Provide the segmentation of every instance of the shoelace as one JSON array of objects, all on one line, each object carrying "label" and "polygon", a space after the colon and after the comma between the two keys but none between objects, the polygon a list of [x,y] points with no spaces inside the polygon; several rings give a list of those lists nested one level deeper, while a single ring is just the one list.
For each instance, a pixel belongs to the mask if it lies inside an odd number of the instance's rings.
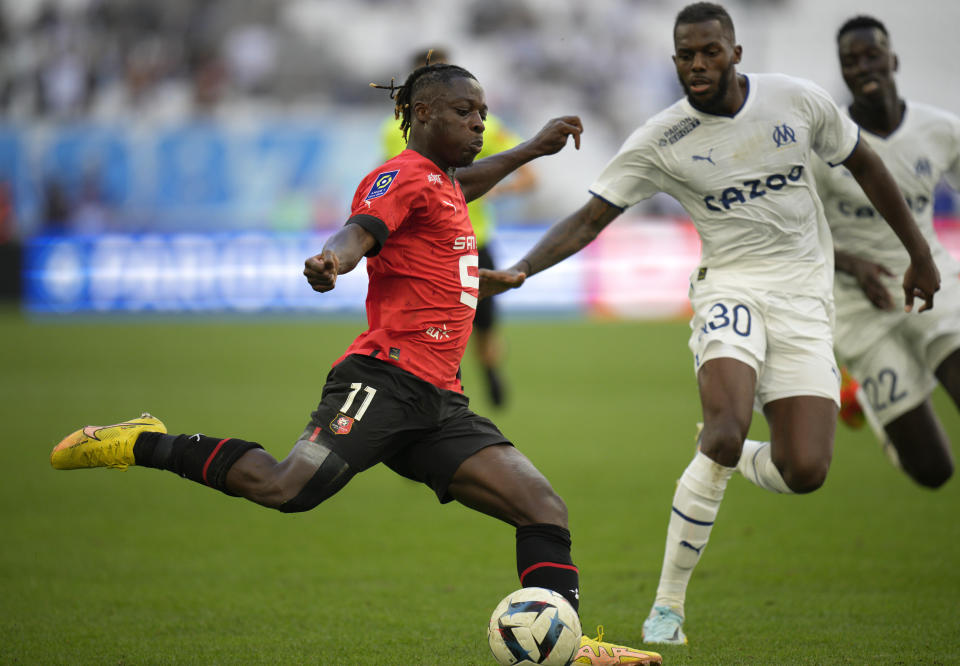
[{"label": "shoelace", "polygon": [[597,638],[593,639],[588,639],[599,643],[603,641],[604,631],[603,625],[597,625]]}]

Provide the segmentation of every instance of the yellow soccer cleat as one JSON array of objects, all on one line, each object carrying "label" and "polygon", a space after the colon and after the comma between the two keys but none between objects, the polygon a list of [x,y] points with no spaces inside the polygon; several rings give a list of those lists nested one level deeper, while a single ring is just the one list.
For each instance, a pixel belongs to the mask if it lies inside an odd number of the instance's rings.
[{"label": "yellow soccer cleat", "polygon": [[112,425],[102,426],[88,425],[64,438],[52,451],[50,457],[51,465],[56,469],[64,470],[99,467],[105,467],[123,470],[135,464],[133,449],[140,432],[167,432],[165,425],[158,419],[148,413],[144,413],[138,418]]},{"label": "yellow soccer cleat", "polygon": [[574,664],[608,665],[615,666],[647,664],[662,664],[662,656],[655,652],[648,652],[603,641],[603,626],[598,626],[597,630],[598,634],[597,638],[593,639],[583,635],[580,641],[580,646],[573,661]]}]

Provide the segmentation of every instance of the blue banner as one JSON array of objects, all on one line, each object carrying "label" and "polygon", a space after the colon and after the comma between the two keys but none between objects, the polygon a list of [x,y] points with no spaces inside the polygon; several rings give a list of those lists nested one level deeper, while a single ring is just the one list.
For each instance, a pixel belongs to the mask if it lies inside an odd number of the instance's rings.
[{"label": "blue banner", "polygon": [[[354,271],[339,277],[335,290],[322,294],[312,291],[302,273],[305,259],[320,252],[328,233],[227,232],[223,233],[125,234],[39,236],[26,243],[24,274],[24,303],[27,310],[36,313],[97,313],[142,312],[173,313],[208,312],[241,313],[284,312],[324,312],[363,313],[368,279],[363,260]],[[587,306],[581,259],[575,256],[555,268],[531,279],[523,288],[503,295],[500,300],[506,310],[534,312],[577,312]],[[503,266],[517,260],[542,234],[543,227],[500,231],[494,251]]]},{"label": "blue banner", "polygon": [[366,289],[366,276],[363,264],[351,273],[340,277],[335,291],[322,295],[312,291],[301,272],[306,258],[320,252],[325,236],[318,234],[276,234],[251,232],[204,234],[112,234],[92,236],[48,236],[32,239],[27,245],[25,257],[25,306],[32,312],[184,312],[209,311],[254,312],[277,310],[362,310]]}]

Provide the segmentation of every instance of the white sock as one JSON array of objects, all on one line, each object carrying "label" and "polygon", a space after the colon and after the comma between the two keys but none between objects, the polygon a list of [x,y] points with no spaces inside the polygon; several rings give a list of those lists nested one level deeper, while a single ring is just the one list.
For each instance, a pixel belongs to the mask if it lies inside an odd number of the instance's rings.
[{"label": "white sock", "polygon": [[719,465],[698,450],[693,460],[681,475],[674,497],[667,534],[663,565],[654,605],[671,607],[683,617],[686,590],[689,580],[707,542],[728,481],[736,469]]},{"label": "white sock", "polygon": [[856,394],[856,398],[860,406],[866,421],[877,439],[883,451],[891,463],[898,469],[904,470],[900,461],[898,452],[886,432],[884,427],[880,422],[869,401],[862,387],[858,387]]},{"label": "white sock", "polygon": [[792,494],[793,492],[785,482],[772,460],[770,442],[746,439],[744,443],[741,455],[737,468],[747,480],[764,489],[777,493]]}]

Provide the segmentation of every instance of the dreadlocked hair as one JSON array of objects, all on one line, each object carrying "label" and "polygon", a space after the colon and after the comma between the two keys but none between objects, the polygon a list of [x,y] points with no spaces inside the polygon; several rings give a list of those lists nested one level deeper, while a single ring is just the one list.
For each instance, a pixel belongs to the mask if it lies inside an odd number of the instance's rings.
[{"label": "dreadlocked hair", "polygon": [[412,125],[410,114],[412,103],[418,93],[436,84],[446,84],[457,78],[467,78],[477,80],[470,72],[461,67],[445,63],[429,64],[429,53],[427,65],[419,67],[412,72],[401,86],[396,86],[392,78],[389,86],[372,83],[369,85],[374,88],[388,90],[391,98],[395,101],[394,114],[395,118],[401,120],[400,129],[406,142],[408,130]]}]

